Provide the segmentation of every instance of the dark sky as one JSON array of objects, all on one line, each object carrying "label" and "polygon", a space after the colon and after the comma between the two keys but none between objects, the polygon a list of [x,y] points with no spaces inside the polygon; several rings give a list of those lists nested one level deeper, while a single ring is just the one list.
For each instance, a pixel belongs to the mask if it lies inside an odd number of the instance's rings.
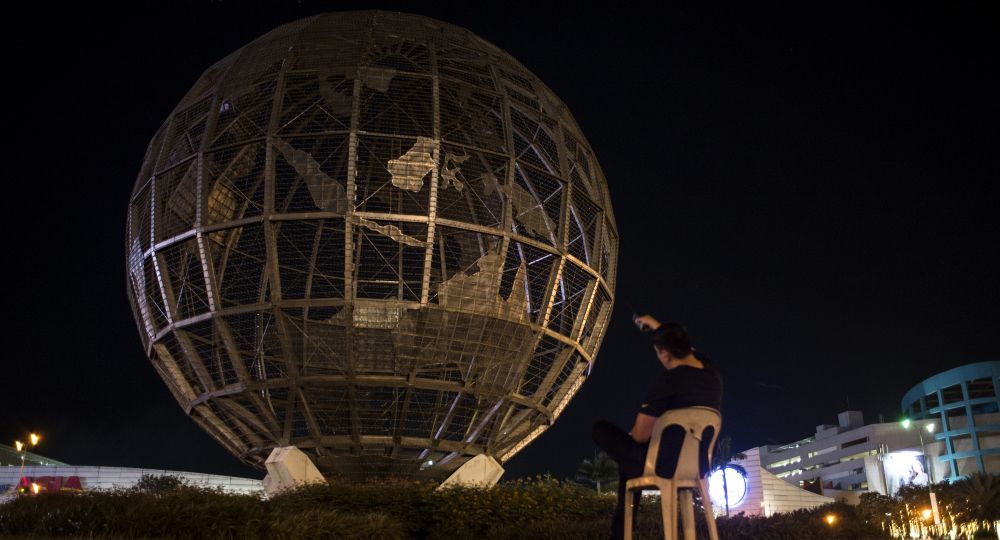
[{"label": "dark sky", "polygon": [[901,3],[896,9],[837,2],[768,9],[756,5],[673,4],[652,13],[623,2],[559,10],[541,3],[369,4],[350,2],[249,3],[236,1],[144,7],[140,1],[113,13],[89,1],[69,10],[40,2],[5,16],[5,187],[4,288],[6,294],[0,435],[6,444],[31,429],[46,435],[41,453],[75,464],[137,466],[261,476],[240,464],[185,416],[144,357],[125,293],[124,238],[127,201],[149,139],[200,73],[212,63],[280,24],[325,11],[378,8],[419,13],[466,27],[511,53],[551,87],[572,110],[605,170],[622,239],[615,315],[591,378],[549,431],[507,464],[509,478],[549,471],[564,478],[592,451],[590,423],[603,416],[627,427],[658,364],[628,319],[633,308],[686,323],[699,349],[715,359],[726,375],[725,428],[737,449],[798,439],[848,407],[895,420],[903,392],[930,374],[965,363],[1000,359],[1000,188],[997,15],[988,2]]}]

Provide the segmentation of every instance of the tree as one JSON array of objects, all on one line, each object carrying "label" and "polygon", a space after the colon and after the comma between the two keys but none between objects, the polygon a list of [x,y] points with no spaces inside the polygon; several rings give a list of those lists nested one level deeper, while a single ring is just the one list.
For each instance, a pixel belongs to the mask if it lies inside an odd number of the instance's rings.
[{"label": "tree", "polygon": [[897,510],[897,506],[896,501],[892,498],[875,491],[862,493],[859,497],[860,501],[856,509],[858,516],[867,521],[872,522],[884,523],[887,517],[891,517]]},{"label": "tree", "polygon": [[618,479],[618,464],[613,460],[603,451],[596,451],[594,455],[593,459],[585,459],[580,465],[577,470],[575,479],[595,486],[598,493],[602,493],[602,484],[608,487]]},{"label": "tree", "polygon": [[715,450],[712,459],[712,471],[723,470],[723,475],[722,473],[726,515],[729,518],[728,486],[724,469],[732,460],[741,460],[746,459],[746,455],[742,453],[732,453],[731,444],[731,438],[727,436],[717,438]]},{"label": "tree", "polygon": [[971,475],[954,483],[954,494],[957,499],[958,506],[968,519],[988,523],[996,520],[1000,513],[1000,475],[982,472]]}]

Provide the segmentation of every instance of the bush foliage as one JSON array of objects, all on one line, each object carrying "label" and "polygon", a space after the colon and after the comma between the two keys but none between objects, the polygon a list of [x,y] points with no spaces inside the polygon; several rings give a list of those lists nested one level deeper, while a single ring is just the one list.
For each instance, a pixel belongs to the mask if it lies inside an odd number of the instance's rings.
[{"label": "bush foliage", "polygon": [[[25,496],[0,506],[0,536],[29,537],[167,538],[384,539],[598,539],[607,537],[615,501],[614,494],[598,495],[594,490],[548,478],[507,482],[490,489],[460,487],[437,491],[434,484],[402,481],[383,481],[362,484],[334,481],[328,484],[307,486],[264,501],[256,496],[227,494],[180,485],[148,482],[140,489],[100,492],[60,493]],[[827,538],[860,539],[885,537],[880,526],[870,524],[855,508],[839,504],[766,518],[737,516],[716,519],[722,539],[790,539]],[[644,500],[636,528],[636,538],[662,538],[658,499]],[[823,517],[832,512],[840,517],[833,528],[823,522]],[[706,538],[704,518],[699,515],[699,538]]]}]

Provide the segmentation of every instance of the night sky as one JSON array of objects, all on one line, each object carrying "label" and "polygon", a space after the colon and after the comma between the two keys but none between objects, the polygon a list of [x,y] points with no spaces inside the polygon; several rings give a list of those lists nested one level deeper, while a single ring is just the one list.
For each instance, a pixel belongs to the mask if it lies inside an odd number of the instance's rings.
[{"label": "night sky", "polygon": [[567,478],[594,450],[589,425],[602,416],[629,428],[649,380],[662,368],[629,319],[633,309],[686,323],[698,348],[716,361],[725,377],[724,429],[736,449],[800,439],[848,408],[862,410],[869,421],[898,419],[902,394],[928,375],[966,363],[1000,359],[1000,137],[998,15],[987,2],[900,3],[896,9],[838,2],[769,9],[746,5],[671,4],[657,13],[606,1],[601,9],[540,7],[542,3],[371,4],[305,1],[276,3],[206,2],[100,11],[100,3],[85,2],[69,11],[44,3],[7,13],[5,31],[4,273],[5,313],[0,437],[7,445],[30,429],[46,436],[38,452],[72,464],[134,466],[256,476],[187,418],[145,358],[127,300],[124,257],[126,205],[149,139],[207,66],[280,24],[325,11],[377,8],[423,14],[473,30],[519,59],[562,98],[580,123],[608,178],[621,241],[615,314],[591,377],[552,428],[507,464],[508,478],[545,473]]}]

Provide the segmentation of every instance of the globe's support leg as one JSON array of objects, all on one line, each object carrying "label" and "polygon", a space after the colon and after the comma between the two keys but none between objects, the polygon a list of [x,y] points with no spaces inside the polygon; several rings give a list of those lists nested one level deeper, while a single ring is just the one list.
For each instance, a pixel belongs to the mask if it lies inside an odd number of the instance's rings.
[{"label": "globe's support leg", "polygon": [[301,450],[293,446],[275,448],[271,453],[265,463],[268,472],[263,481],[264,492],[269,496],[273,496],[283,491],[307,484],[326,482],[324,478],[310,459]]},{"label": "globe's support leg", "polygon": [[472,458],[452,473],[441,485],[438,489],[459,485],[491,487],[497,483],[504,472],[503,467],[493,458],[484,454],[480,454]]}]

